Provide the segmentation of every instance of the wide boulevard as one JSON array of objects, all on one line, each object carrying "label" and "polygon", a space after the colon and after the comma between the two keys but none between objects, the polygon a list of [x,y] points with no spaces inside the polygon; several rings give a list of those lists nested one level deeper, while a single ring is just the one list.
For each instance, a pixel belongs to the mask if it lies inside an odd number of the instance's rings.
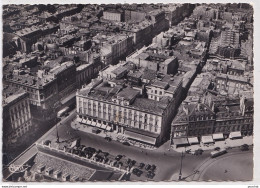
[{"label": "wide boulevard", "polygon": [[[138,162],[142,162],[146,164],[155,164],[157,167],[153,181],[167,181],[171,180],[175,181],[179,179],[179,176],[181,164],[181,154],[169,148],[169,142],[167,142],[159,148],[154,150],[147,150],[132,146],[126,146],[119,142],[115,141],[108,142],[103,138],[97,135],[76,130],[71,127],[71,121],[76,118],[76,113],[74,109],[67,117],[62,119],[61,122],[57,124],[57,128],[55,126],[37,141],[39,143],[46,140],[56,140],[57,136],[57,129],[58,133],[60,142],[77,138],[81,138],[81,144],[105,151],[113,155],[121,154],[128,158],[136,160]],[[222,157],[221,160],[210,158],[210,151],[206,151],[201,155],[197,156],[188,154],[184,155],[182,163],[181,178],[187,181],[196,180],[203,181],[205,176],[205,180],[217,178],[207,177],[211,174],[213,176],[218,174],[216,173],[221,173],[218,177],[220,178],[224,176],[228,179],[227,175],[233,178],[232,171],[227,172],[222,170],[222,164],[228,165]],[[242,172],[245,168],[249,169],[247,171],[253,170],[250,165],[246,168],[245,164],[240,167],[240,157],[236,157],[242,154],[248,156],[249,163],[253,162],[252,154],[252,149],[249,151],[244,153],[238,149],[233,149],[228,151],[228,160],[232,160],[230,168],[232,169],[232,166],[236,166],[236,170],[241,170]],[[131,174],[130,180],[148,180],[144,174],[140,177]],[[205,171],[210,172],[206,177]],[[217,164],[216,161],[220,161]],[[244,180],[249,178],[243,178]]]}]

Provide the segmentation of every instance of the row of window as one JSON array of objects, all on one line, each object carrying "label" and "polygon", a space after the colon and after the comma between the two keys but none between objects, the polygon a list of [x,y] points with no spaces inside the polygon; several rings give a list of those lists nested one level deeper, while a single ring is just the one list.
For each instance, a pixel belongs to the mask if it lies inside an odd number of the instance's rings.
[{"label": "row of window", "polygon": [[214,115],[202,115],[200,116],[192,116],[190,117],[190,121],[194,121],[207,120],[213,120],[214,119]]},{"label": "row of window", "polygon": [[[127,124],[131,127],[133,127],[145,130],[154,132],[158,132],[159,131],[159,127],[156,123],[155,125],[151,124],[144,124],[141,122],[131,120],[127,119],[120,119],[123,120],[122,122],[116,118],[115,117],[115,122],[127,123],[128,120],[129,123]],[[91,117],[86,118],[88,117],[82,117],[86,120],[92,121],[91,120],[95,122],[102,123],[105,125],[108,124],[104,121],[94,119],[89,118]],[[81,114],[79,117],[82,118]],[[111,124],[110,125],[111,127]]]},{"label": "row of window", "polygon": [[149,116],[146,114],[140,114],[138,115],[135,111],[134,115],[130,110],[127,114],[127,111],[122,112],[122,111],[113,110],[103,111],[103,113],[99,107],[98,110],[90,108],[84,108],[84,110],[81,106],[79,109],[79,113],[86,114],[90,113],[91,114],[97,114],[98,112],[99,116],[101,116],[106,117],[108,114],[109,118],[111,116],[123,117],[131,119],[136,120],[144,121],[145,123],[149,121],[149,122],[153,122],[153,121],[157,122],[159,121],[158,116],[155,116],[155,117],[151,115]]},{"label": "row of window", "polygon": [[189,135],[198,135],[198,134],[202,135],[207,134],[211,134],[212,132],[210,128],[206,129],[197,129],[191,130],[189,131]]},{"label": "row of window", "polygon": [[[161,95],[163,94],[162,91],[159,91],[158,94]],[[154,93],[155,94],[157,94],[157,90],[155,88]],[[152,94],[153,92],[152,88],[151,90],[150,90]]]},{"label": "row of window", "polygon": [[248,123],[253,122],[253,119],[239,119],[241,120],[236,120],[222,121],[217,122],[217,125],[222,125],[235,124]]},{"label": "row of window", "polygon": [[[87,113],[87,111],[95,111],[102,112],[102,111],[106,113],[111,113],[115,114],[117,113],[121,115],[123,112],[124,114],[124,116],[130,116],[128,117],[134,116],[138,116],[136,117],[143,118],[141,117],[148,118],[150,115],[150,119],[158,119],[158,116],[153,116],[155,115],[148,114],[133,110],[120,107],[115,106],[113,105],[102,103],[103,105],[103,109],[100,102],[95,103],[89,102],[83,102],[82,104],[82,100],[79,100],[79,101],[78,105],[81,110],[80,114],[81,113]],[[82,111],[83,107],[84,107],[85,112]]]},{"label": "row of window", "polygon": [[[217,84],[218,82],[217,86],[224,85],[226,84],[225,81],[217,80]],[[244,88],[244,84],[238,83],[237,84],[236,82],[235,87],[239,88],[239,87],[243,89]],[[233,85],[233,82],[227,82],[228,87],[229,85]]]}]

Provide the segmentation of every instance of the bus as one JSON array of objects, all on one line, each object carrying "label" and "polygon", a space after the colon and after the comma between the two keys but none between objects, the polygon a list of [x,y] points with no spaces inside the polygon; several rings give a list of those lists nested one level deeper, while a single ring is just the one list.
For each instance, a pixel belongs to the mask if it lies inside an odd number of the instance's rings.
[{"label": "bus", "polygon": [[227,153],[226,149],[221,149],[218,151],[212,151],[211,153],[211,157],[214,158],[224,154]]},{"label": "bus", "polygon": [[66,107],[64,108],[57,113],[57,117],[60,118],[67,113],[70,109],[69,107]]}]

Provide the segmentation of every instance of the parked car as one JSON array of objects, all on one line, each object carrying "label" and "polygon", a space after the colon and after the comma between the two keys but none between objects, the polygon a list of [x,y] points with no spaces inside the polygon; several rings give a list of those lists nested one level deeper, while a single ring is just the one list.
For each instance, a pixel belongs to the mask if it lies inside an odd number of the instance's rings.
[{"label": "parked car", "polygon": [[151,165],[147,164],[147,167],[146,165],[145,170],[149,171],[151,167]]},{"label": "parked car", "polygon": [[95,158],[97,162],[102,162],[104,158],[98,155],[96,155]]},{"label": "parked car", "polygon": [[240,147],[242,151],[246,151],[249,150],[249,145],[245,144]]},{"label": "parked car", "polygon": [[85,145],[81,145],[77,148],[80,150],[81,150],[86,147]]},{"label": "parked car", "polygon": [[82,157],[86,157],[86,156],[85,152],[80,151],[79,156]]},{"label": "parked car", "polygon": [[134,168],[132,172],[133,174],[139,177],[140,177],[143,172],[139,169],[138,168]]},{"label": "parked car", "polygon": [[136,163],[135,159],[134,161],[133,159],[130,163],[131,166],[134,166]]},{"label": "parked car", "polygon": [[126,164],[130,165],[128,164],[130,164],[132,160],[129,158],[126,160]]},{"label": "parked car", "polygon": [[134,168],[132,171],[133,175],[134,174],[139,170],[136,168]]},{"label": "parked car", "polygon": [[121,155],[117,155],[115,158],[115,160],[119,161],[123,156]]},{"label": "parked car", "polygon": [[139,166],[140,170],[141,169],[146,165],[144,163],[140,163]]},{"label": "parked car", "polygon": [[72,149],[70,148],[66,148],[66,152],[71,153],[72,153]]},{"label": "parked car", "polygon": [[143,172],[144,171],[138,170],[136,174],[139,178]]},{"label": "parked car", "polygon": [[94,155],[90,153],[89,153],[85,155],[87,156],[86,157],[89,159]]},{"label": "parked car", "polygon": [[153,178],[155,175],[155,173],[151,171],[149,171],[146,175],[147,178],[152,179],[153,179]]},{"label": "parked car", "polygon": [[103,152],[103,154],[106,158],[109,154],[108,152]]},{"label": "parked car", "polygon": [[155,164],[154,166],[153,164],[150,169],[152,171],[154,171],[156,168]]},{"label": "parked car", "polygon": [[104,163],[107,163],[109,160],[110,159],[106,158],[104,159]]},{"label": "parked car", "polygon": [[84,151],[87,152],[94,154],[96,151],[96,149],[91,147],[87,147],[87,149],[86,147]]},{"label": "parked car", "polygon": [[72,153],[76,155],[79,155],[80,153],[80,151],[76,149],[73,149]]},{"label": "parked car", "polygon": [[122,162],[117,162],[116,168],[117,167],[121,166],[122,168],[123,164]]}]

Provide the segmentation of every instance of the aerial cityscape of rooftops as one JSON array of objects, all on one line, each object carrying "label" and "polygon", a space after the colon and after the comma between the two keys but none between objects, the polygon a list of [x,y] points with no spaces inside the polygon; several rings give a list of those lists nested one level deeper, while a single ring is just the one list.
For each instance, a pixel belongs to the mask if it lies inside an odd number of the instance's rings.
[{"label": "aerial cityscape of rooftops", "polygon": [[253,86],[253,7],[248,4],[115,4],[17,5],[3,5],[3,12],[3,129],[3,182],[59,182],[120,181],[248,181],[253,179],[253,115],[254,109]]}]

